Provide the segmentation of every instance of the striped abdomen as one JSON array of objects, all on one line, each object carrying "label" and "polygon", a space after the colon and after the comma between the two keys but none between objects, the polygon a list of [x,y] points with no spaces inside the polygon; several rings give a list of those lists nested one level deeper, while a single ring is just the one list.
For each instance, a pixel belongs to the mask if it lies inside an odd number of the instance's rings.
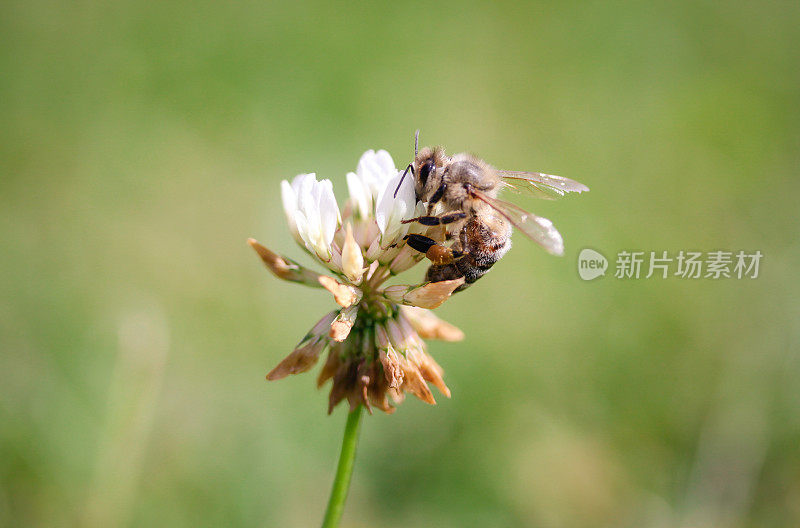
[{"label": "striped abdomen", "polygon": [[426,274],[426,280],[436,282],[464,277],[466,282],[455,291],[463,290],[483,276],[511,247],[511,225],[504,219],[494,214],[475,216],[467,222],[458,234],[458,241],[453,247],[464,252],[465,255],[452,263],[444,265],[431,265]]}]

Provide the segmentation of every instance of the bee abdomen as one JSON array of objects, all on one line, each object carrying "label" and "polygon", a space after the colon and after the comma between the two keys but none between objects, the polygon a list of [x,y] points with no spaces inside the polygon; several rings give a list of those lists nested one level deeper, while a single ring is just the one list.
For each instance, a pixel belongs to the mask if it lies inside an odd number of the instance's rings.
[{"label": "bee abdomen", "polygon": [[464,290],[490,270],[499,257],[494,259],[484,258],[480,264],[470,254],[453,263],[445,265],[433,265],[428,268],[426,275],[426,281],[436,282],[457,279],[463,276],[465,280],[464,284],[457,288],[455,292]]},{"label": "bee abdomen", "polygon": [[458,292],[466,288],[487,273],[496,262],[501,259],[511,247],[510,230],[507,226],[503,225],[499,233],[493,231],[477,219],[473,220],[465,226],[460,237],[462,245],[465,249],[466,255],[452,263],[441,265],[431,265],[426,274],[426,280],[436,282],[464,277],[465,283],[454,291]]}]

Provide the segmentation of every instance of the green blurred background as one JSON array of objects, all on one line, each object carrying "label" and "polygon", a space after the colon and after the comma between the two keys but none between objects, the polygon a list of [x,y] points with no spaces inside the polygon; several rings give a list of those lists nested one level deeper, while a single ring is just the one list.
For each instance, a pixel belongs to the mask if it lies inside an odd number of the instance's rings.
[{"label": "green blurred background", "polygon": [[[454,395],[433,407],[408,399],[393,416],[378,414],[365,420],[345,527],[787,527],[800,525],[800,338],[798,194],[800,187],[800,5],[795,2],[385,3],[46,2],[3,1],[0,15],[0,526],[317,526],[334,472],[345,410],[326,416],[327,392],[314,389],[315,373],[267,384],[263,377],[332,303],[330,296],[273,279],[244,242],[250,235],[294,258],[304,258],[287,233],[278,190],[279,181],[310,170],[333,180],[341,205],[346,195],[344,176],[367,148],[387,148],[399,166],[410,161],[413,130],[422,129],[422,142],[475,152],[497,166],[565,174],[592,187],[591,193],[554,202],[518,201],[555,221],[568,244],[565,258],[554,258],[517,235],[515,248],[485,279],[438,311],[468,333],[463,344],[431,344]],[[765,255],[757,280],[579,279],[575,261],[581,247],[597,248],[612,260],[620,250],[760,250]]]}]

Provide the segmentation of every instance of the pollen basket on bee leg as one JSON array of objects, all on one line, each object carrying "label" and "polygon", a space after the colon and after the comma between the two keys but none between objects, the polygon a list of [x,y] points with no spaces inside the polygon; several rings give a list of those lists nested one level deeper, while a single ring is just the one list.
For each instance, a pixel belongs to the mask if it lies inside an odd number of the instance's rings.
[{"label": "pollen basket on bee leg", "polygon": [[426,253],[426,257],[435,265],[443,265],[452,263],[454,260],[454,253],[448,248],[439,244],[429,247]]}]

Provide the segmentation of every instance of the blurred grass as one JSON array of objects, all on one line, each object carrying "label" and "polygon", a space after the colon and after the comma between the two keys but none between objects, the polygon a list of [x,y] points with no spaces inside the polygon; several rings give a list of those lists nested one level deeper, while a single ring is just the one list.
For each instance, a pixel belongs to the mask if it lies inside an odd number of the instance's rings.
[{"label": "blurred grass", "polygon": [[[780,527],[800,524],[800,378],[797,267],[800,255],[797,209],[800,125],[800,11],[794,3],[466,3],[234,4],[175,2],[58,3],[10,1],[0,7],[0,297],[0,526],[310,526],[320,521],[332,476],[344,412],[325,417],[326,393],[313,390],[313,374],[266,385],[262,378],[331,303],[323,294],[278,282],[265,272],[243,241],[251,235],[298,258],[284,225],[277,182],[305,170],[333,179],[343,202],[345,176],[366,148],[387,148],[399,165],[409,159],[413,130],[422,128],[422,141],[477,153],[500,167],[551,171],[586,182],[593,192],[556,203],[522,203],[555,221],[568,243],[565,259],[555,259],[523,240],[483,281],[442,308],[442,315],[468,331],[464,344],[431,344],[454,395],[434,408],[409,400],[391,417],[374,415],[365,422],[346,526],[649,526]],[[612,257],[627,250],[761,250],[765,256],[758,280],[579,280],[574,264],[578,250],[589,245]]]}]

